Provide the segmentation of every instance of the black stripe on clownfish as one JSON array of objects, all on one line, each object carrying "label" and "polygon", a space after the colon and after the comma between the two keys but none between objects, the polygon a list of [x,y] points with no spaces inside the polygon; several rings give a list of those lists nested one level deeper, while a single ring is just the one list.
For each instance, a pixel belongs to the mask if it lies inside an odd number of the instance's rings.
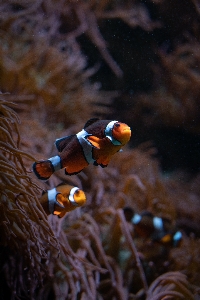
[{"label": "black stripe on clownfish", "polygon": [[55,172],[65,167],[65,174],[70,175],[77,174],[91,163],[105,167],[107,166],[112,156],[122,148],[129,140],[131,135],[131,131],[129,126],[123,123],[117,121],[101,120],[95,118],[87,121],[83,129],[76,134],[58,139],[55,142],[56,147],[60,154],[43,161],[38,161],[33,164],[33,170],[37,177],[42,180],[46,180]]},{"label": "black stripe on clownfish", "polygon": [[73,210],[78,207],[82,206],[86,201],[86,197],[84,192],[77,187],[75,187],[71,186],[67,184],[65,185],[60,185],[55,188],[48,190],[47,191],[42,193],[42,195],[40,199],[40,202],[47,215],[52,214],[57,215],[61,218],[68,212]]}]

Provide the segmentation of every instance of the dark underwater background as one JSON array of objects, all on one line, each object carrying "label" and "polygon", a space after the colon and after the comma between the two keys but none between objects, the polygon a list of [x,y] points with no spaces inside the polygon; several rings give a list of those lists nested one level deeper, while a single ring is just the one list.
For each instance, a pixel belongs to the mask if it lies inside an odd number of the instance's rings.
[{"label": "dark underwater background", "polygon": [[[154,0],[134,0],[130,1],[112,0],[91,1],[83,0],[1,0],[0,5],[0,156],[0,198],[0,299],[92,299],[152,300],[167,299],[200,299],[200,215],[199,210],[200,198],[200,0]],[[107,168],[89,166],[78,175],[66,176],[62,169],[45,182],[38,180],[31,170],[34,160],[45,159],[57,154],[54,144],[55,139],[76,133],[82,129],[87,120],[95,117],[127,123],[132,129],[131,141],[123,148],[123,152],[115,155]],[[52,216],[47,217],[40,203],[41,192],[61,183],[75,185],[84,190],[87,196],[87,204],[69,213],[62,219]],[[142,214],[144,211],[168,221],[171,228],[165,232],[171,239],[167,245],[153,234],[145,236],[136,233],[134,226],[125,212]],[[181,242],[176,245],[172,242],[173,234],[179,230],[182,235]]]}]

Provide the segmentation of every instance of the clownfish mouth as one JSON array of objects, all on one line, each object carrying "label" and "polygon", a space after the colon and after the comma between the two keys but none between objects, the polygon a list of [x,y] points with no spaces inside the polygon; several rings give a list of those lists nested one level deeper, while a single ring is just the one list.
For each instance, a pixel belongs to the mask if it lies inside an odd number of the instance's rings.
[{"label": "clownfish mouth", "polygon": [[130,127],[126,128],[124,128],[123,131],[131,131]]},{"label": "clownfish mouth", "polygon": [[124,133],[124,132],[129,133],[131,133],[131,128],[129,127],[125,128],[121,131]]}]

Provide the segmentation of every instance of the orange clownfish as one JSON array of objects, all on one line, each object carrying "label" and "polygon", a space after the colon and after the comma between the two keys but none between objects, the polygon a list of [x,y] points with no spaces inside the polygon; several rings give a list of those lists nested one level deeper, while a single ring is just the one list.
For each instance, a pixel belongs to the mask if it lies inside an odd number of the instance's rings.
[{"label": "orange clownfish", "polygon": [[54,142],[60,154],[52,157],[47,160],[35,162],[33,165],[33,170],[37,177],[42,180],[47,180],[54,172],[64,168],[67,175],[71,175],[79,173],[81,171],[91,163],[105,167],[107,166],[112,156],[117,152],[130,140],[131,134],[131,130],[129,126],[123,123],[117,121],[101,120],[94,118],[87,121],[83,129],[79,133],[58,139]]},{"label": "orange clownfish", "polygon": [[176,229],[176,228],[168,219],[155,216],[150,212],[149,211],[145,211],[140,214],[134,213],[134,210],[130,207],[125,207],[124,210],[124,214],[127,221],[132,223],[134,226],[134,232],[136,236],[145,238],[146,239],[150,238],[153,242],[157,242],[161,244],[166,246],[168,245],[177,246],[180,244],[182,237],[182,233]]},{"label": "orange clownfish", "polygon": [[83,205],[86,201],[86,197],[84,192],[77,187],[69,186],[71,185],[60,185],[55,188],[48,190],[44,192],[40,199],[40,202],[47,215],[52,214],[57,215],[61,218],[68,212],[73,210]]},{"label": "orange clownfish", "polygon": [[153,216],[152,213],[148,212],[144,212],[140,215],[136,213],[135,213],[131,221],[134,225],[134,227],[135,233],[142,237],[147,238],[151,238],[152,242],[157,242],[163,245],[171,245],[175,247],[179,245],[182,238],[182,234],[180,231],[176,231],[176,228],[171,224],[169,220],[161,217]]}]

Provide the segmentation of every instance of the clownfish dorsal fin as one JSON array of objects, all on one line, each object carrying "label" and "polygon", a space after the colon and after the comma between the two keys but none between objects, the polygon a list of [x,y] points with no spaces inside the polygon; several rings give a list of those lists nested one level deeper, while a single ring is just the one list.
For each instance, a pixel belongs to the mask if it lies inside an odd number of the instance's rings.
[{"label": "clownfish dorsal fin", "polygon": [[59,152],[62,152],[67,145],[70,141],[73,137],[74,138],[75,135],[69,135],[71,136],[67,136],[59,139],[56,139],[55,143],[56,147]]},{"label": "clownfish dorsal fin", "polygon": [[84,128],[85,129],[94,123],[100,120],[98,119],[100,118],[92,118],[90,119],[85,123]]}]

